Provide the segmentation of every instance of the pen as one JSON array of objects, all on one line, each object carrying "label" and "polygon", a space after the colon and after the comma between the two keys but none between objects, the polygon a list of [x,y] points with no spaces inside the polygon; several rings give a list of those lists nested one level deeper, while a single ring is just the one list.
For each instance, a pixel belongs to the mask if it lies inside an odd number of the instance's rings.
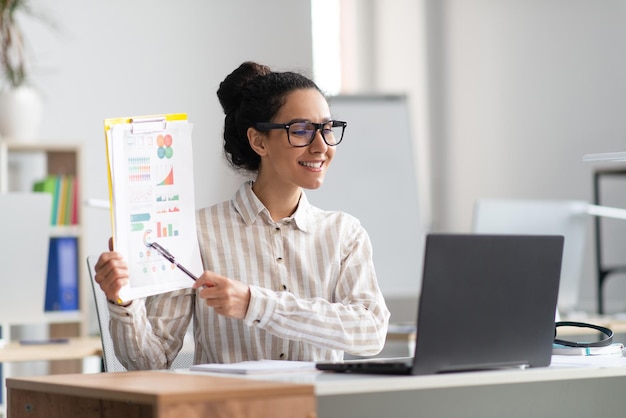
[{"label": "pen", "polygon": [[197,280],[197,277],[188,270],[183,266],[176,261],[174,256],[162,246],[155,242],[152,242],[148,245],[158,251],[162,256],[175,265],[193,280]]}]

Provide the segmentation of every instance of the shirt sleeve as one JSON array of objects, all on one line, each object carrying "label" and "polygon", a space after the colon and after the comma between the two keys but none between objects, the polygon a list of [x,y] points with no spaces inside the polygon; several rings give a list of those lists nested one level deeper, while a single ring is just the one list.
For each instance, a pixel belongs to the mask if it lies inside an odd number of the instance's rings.
[{"label": "shirt sleeve", "polygon": [[354,355],[374,355],[380,352],[384,345],[390,315],[378,285],[373,263],[371,243],[365,230],[359,224],[354,227],[353,232],[345,241],[349,243],[345,247],[340,272],[334,289],[333,301],[322,298],[300,298],[290,292],[278,292],[258,286],[250,286],[251,296],[248,310],[244,319],[249,326],[259,327],[274,335],[282,338],[304,342],[326,349],[344,351]]},{"label": "shirt sleeve", "polygon": [[109,304],[110,319],[109,326],[117,359],[129,370],[141,370],[164,369],[169,368],[182,346],[184,338],[192,316],[194,293],[192,289],[184,289],[135,300],[127,307]]}]

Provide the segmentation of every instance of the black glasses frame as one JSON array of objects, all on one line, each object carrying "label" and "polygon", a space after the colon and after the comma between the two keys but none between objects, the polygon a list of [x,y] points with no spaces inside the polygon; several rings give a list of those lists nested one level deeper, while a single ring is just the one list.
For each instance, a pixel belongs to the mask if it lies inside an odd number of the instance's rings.
[{"label": "black glasses frame", "polygon": [[[305,147],[310,145],[313,141],[318,130],[319,130],[324,141],[329,146],[336,146],[342,141],[347,123],[346,121],[330,120],[325,122],[319,123],[299,121],[284,124],[268,122],[259,122],[255,123],[255,128],[260,131],[265,131],[280,129],[286,129],[289,144],[294,147]],[[298,123],[306,123],[315,127],[315,130],[313,131],[308,143],[300,145],[296,145],[291,142],[289,134],[289,130],[292,125]],[[322,128],[331,122],[333,128],[342,127],[341,136],[337,142],[331,144],[327,141]]]}]

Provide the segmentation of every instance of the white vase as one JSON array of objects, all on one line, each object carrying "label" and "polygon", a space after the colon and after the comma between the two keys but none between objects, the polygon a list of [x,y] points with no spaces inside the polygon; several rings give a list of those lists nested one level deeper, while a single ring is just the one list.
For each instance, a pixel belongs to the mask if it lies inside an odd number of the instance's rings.
[{"label": "white vase", "polygon": [[18,141],[25,142],[38,140],[39,136],[43,110],[43,102],[39,93],[33,88],[29,86],[21,86],[13,89],[4,91],[0,93],[0,136],[7,141]]}]

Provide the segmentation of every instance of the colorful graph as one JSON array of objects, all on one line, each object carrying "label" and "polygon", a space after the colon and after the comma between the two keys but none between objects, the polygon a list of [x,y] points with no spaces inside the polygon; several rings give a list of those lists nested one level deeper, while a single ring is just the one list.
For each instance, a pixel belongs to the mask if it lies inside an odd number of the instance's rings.
[{"label": "colorful graph", "polygon": [[156,211],[156,213],[162,214],[167,213],[181,212],[180,211],[180,209],[178,207],[174,206],[175,207],[164,208]]},{"label": "colorful graph", "polygon": [[158,144],[157,155],[160,160],[164,158],[171,159],[173,156],[173,151],[172,144],[173,140],[170,134],[165,135],[159,135],[157,138],[157,146]]},{"label": "colorful graph", "polygon": [[150,213],[138,213],[134,214],[131,214],[130,217],[131,222],[136,222],[147,221],[151,219]]},{"label": "colorful graph", "polygon": [[156,197],[156,202],[179,201],[177,200],[180,200],[179,194],[174,194],[170,195],[160,195]]},{"label": "colorful graph", "polygon": [[144,228],[144,224],[142,223],[131,223],[130,231],[142,231]]},{"label": "colorful graph", "polygon": [[162,168],[159,170],[162,174],[157,178],[163,178],[163,180],[156,184],[159,186],[169,185],[173,185],[174,183],[174,178],[173,167],[171,166],[167,166],[166,168]]},{"label": "colorful graph", "polygon": [[175,230],[174,227],[171,223],[165,224],[160,223],[162,222],[157,222],[156,225],[157,237],[161,237],[178,236],[179,232],[176,228]]},{"label": "colorful graph", "polygon": [[157,138],[157,145],[160,147],[167,146],[165,147],[170,147],[172,144],[173,140],[171,135],[169,134],[165,134],[167,135],[158,135]]},{"label": "colorful graph", "polygon": [[143,243],[146,247],[150,247],[150,245],[153,241],[152,236],[152,232],[154,232],[150,229],[148,229],[144,232],[143,237]]},{"label": "colorful graph", "polygon": [[129,182],[137,182],[150,181],[150,157],[129,157],[128,160],[128,178]]}]

